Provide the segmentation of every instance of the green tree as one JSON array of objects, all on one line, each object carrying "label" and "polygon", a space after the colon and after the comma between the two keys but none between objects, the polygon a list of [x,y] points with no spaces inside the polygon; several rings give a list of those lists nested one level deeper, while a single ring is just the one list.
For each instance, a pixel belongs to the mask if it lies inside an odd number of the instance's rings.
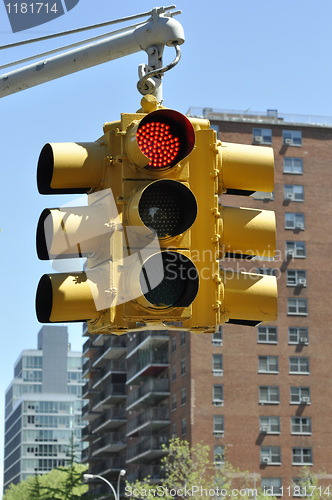
[{"label": "green tree", "polygon": [[46,488],[42,485],[40,480],[40,476],[36,474],[33,479],[27,487],[30,495],[30,499],[33,500],[48,500],[48,497],[46,492]]},{"label": "green tree", "polygon": [[[38,475],[37,478],[32,476],[16,485],[12,484],[6,490],[3,497],[3,500],[33,500],[38,498],[38,500],[49,500],[58,499],[65,500],[70,497],[66,497],[64,492],[68,488],[65,484],[68,476],[67,472],[64,467],[63,470],[55,469],[48,473],[42,475]],[[81,498],[88,490],[87,484],[76,485],[74,491],[75,497],[71,498]],[[75,474],[79,474],[81,478],[86,471],[87,473],[87,466],[80,464],[75,464]],[[84,499],[89,498],[89,496],[84,496]],[[36,496],[39,490],[40,496]]]},{"label": "green tree", "polygon": [[[252,480],[247,472],[241,472],[225,461],[217,467],[209,461],[210,449],[209,445],[197,444],[190,449],[189,442],[176,438],[170,439],[169,446],[164,445],[165,456],[161,461],[164,477],[156,484],[152,484],[149,476],[142,481],[137,481],[133,483],[126,483],[126,492],[128,497],[152,500],[161,496],[166,500],[174,500],[175,492],[181,490],[179,496],[184,499],[193,500],[207,499],[220,493],[224,495],[227,491],[227,497],[232,489],[243,490],[237,497],[247,500],[255,497]],[[259,488],[256,493],[257,500],[266,500],[266,497]],[[269,496],[270,500],[275,498]]]},{"label": "green tree", "polygon": [[292,488],[297,488],[299,489],[294,491],[303,498],[309,498],[307,499],[317,500],[329,498],[332,494],[332,486],[327,484],[327,481],[324,476],[328,476],[324,473],[315,474],[311,471],[309,467],[303,467],[301,471],[298,484]]},{"label": "green tree", "polygon": [[69,465],[65,467],[59,467],[46,474],[30,477],[26,480],[16,485],[11,484],[3,496],[3,500],[80,500],[84,494],[84,500],[95,499],[96,496],[87,495],[88,485],[83,483],[83,475],[87,471],[88,467],[77,462],[77,455],[78,457],[77,447],[74,443],[74,437],[72,433],[67,453],[69,461]]},{"label": "green tree", "polygon": [[[74,435],[72,432],[67,453],[69,460],[69,465],[65,467],[58,467],[58,472],[62,474],[62,481],[60,486],[46,488],[50,499],[67,500],[79,500],[82,496],[82,488],[83,476],[86,471],[87,467],[77,463],[77,458],[78,454],[77,447],[74,442]],[[85,495],[84,499],[91,499],[96,497]],[[85,486],[85,492],[88,490],[87,486]]]}]

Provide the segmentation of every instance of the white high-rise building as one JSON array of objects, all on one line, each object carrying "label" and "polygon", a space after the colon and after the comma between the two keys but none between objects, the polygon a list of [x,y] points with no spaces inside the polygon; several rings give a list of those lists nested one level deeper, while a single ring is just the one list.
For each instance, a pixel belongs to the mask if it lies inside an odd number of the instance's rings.
[{"label": "white high-rise building", "polygon": [[38,334],[38,349],[23,350],[14,366],[14,378],[6,392],[5,401],[5,438],[4,461],[4,490],[12,483],[16,484],[32,475],[45,473],[59,466],[64,466],[68,464],[68,446],[73,433],[78,452],[82,449],[81,430],[83,426],[82,417],[82,352],[72,352],[68,343],[68,336],[67,327],[60,326],[43,326]]}]

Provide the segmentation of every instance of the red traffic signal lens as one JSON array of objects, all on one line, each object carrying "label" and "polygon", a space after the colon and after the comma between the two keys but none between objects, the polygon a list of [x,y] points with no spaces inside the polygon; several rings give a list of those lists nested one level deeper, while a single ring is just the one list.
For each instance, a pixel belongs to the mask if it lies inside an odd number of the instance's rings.
[{"label": "red traffic signal lens", "polygon": [[170,132],[170,126],[160,122],[154,122],[152,121],[141,127],[137,133],[137,138],[138,144],[141,150],[150,160],[148,167],[162,169],[168,168],[176,159],[179,153],[180,147],[180,142],[178,137]]},{"label": "red traffic signal lens", "polygon": [[172,110],[158,110],[148,114],[149,115],[142,119],[137,130],[136,137],[137,143],[142,153],[150,160],[146,168],[150,170],[165,170],[173,167],[189,154],[193,148],[195,141],[195,136],[193,128],[189,120],[182,114]]}]

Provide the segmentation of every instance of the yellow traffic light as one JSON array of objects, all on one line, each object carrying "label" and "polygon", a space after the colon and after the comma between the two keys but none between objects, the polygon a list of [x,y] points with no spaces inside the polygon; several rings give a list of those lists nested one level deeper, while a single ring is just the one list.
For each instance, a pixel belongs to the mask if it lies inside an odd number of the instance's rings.
[{"label": "yellow traffic light", "polygon": [[37,181],[39,192],[45,194],[89,193],[84,205],[75,207],[69,206],[43,210],[38,223],[36,240],[38,257],[43,260],[53,259],[57,261],[56,267],[62,267],[62,259],[87,257],[86,269],[76,272],[47,274],[42,277],[39,283],[36,296],[36,312],[39,321],[45,323],[53,322],[82,321],[86,320],[90,323],[106,329],[112,324],[120,331],[125,327],[115,291],[119,281],[116,261],[123,259],[122,244],[121,210],[118,204],[121,194],[121,169],[117,168],[113,158],[121,152],[121,138],[109,133],[92,143],[68,143],[46,144],[40,154],[37,171]]},{"label": "yellow traffic light", "polygon": [[[158,108],[156,99],[146,95],[142,100],[142,109],[135,114],[123,113],[120,121],[104,123],[104,136],[92,143],[70,143],[48,144],[43,148],[39,158],[37,176],[39,191],[43,194],[88,193],[88,201],[85,206],[45,209],[41,215],[37,229],[37,253],[40,258],[60,260],[75,257],[87,257],[84,271],[44,275],[40,281],[37,292],[36,305],[38,319],[42,322],[78,321],[87,320],[90,333],[122,333],[134,327],[137,322],[151,326],[189,319],[192,314],[191,305],[199,290],[199,276],[190,254],[191,235],[190,230],[197,217],[197,201],[190,187],[188,156],[194,147],[195,135],[192,123],[184,116],[176,111]],[[199,129],[199,119],[195,125]]]},{"label": "yellow traffic light", "polygon": [[245,325],[256,325],[261,322],[275,320],[277,313],[277,287],[275,277],[225,269],[225,258],[251,258],[257,256],[271,258],[275,256],[275,214],[271,211],[225,206],[220,203],[220,195],[225,194],[242,195],[247,196],[256,191],[272,192],[274,185],[274,164],[272,148],[266,148],[218,142],[214,129],[196,131],[196,147],[189,157],[190,169],[190,184],[198,204],[198,215],[191,231],[191,254],[197,256],[194,260],[199,276],[199,290],[193,305],[193,316],[183,325],[194,331],[201,332],[214,331],[217,324],[227,322]]},{"label": "yellow traffic light", "polygon": [[[136,298],[124,304],[124,318],[130,323],[138,322],[144,324],[157,325],[189,319],[192,314],[191,305],[195,298],[199,287],[199,279],[197,271],[190,254],[191,235],[190,230],[196,219],[197,213],[197,204],[196,199],[190,187],[188,156],[194,147],[195,141],[195,134],[193,126],[187,117],[176,111],[167,109],[152,109],[158,105],[151,97],[141,102],[151,111],[145,115],[122,115],[122,130],[126,130],[122,164],[123,186],[123,222],[125,229],[133,230],[128,252],[140,252],[142,257],[137,288]],[[157,243],[155,250],[145,259],[144,249],[154,237]],[[150,276],[160,275],[159,285],[150,287]]]},{"label": "yellow traffic light", "polygon": [[255,191],[273,191],[273,149],[219,142],[207,119],[186,118],[176,111],[159,107],[155,98],[146,95],[142,100],[142,108],[136,113],[123,113],[119,121],[104,123],[103,136],[95,142],[48,144],[42,149],[38,164],[37,178],[39,191],[44,194],[88,193],[88,203],[75,207],[69,206],[43,210],[37,228],[37,254],[42,259],[65,259],[75,257],[86,257],[84,269],[70,273],[56,273],[42,276],[37,290],[36,305],[38,319],[42,322],[88,321],[89,333],[122,333],[140,328],[171,328],[173,322],[182,323],[185,330],[208,333],[224,322],[251,325],[276,319],[277,290],[275,277],[235,271],[225,267],[225,258],[273,257],[275,252],[275,216],[271,211],[224,206],[219,196],[229,194],[248,195]]}]

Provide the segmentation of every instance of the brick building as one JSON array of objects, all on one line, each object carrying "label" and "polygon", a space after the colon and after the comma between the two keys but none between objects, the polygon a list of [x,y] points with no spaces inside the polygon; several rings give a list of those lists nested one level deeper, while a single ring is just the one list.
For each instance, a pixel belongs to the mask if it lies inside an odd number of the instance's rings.
[{"label": "brick building", "polygon": [[330,382],[332,314],[330,305],[332,268],[329,252],[332,247],[332,182],[331,178],[332,120],[282,115],[273,109],[263,113],[226,112],[210,109],[190,109],[188,115],[207,117],[218,132],[220,141],[272,146],[275,154],[275,189],[272,199],[261,193],[248,197],[222,196],[221,204],[275,210],[277,222],[277,256],[274,262],[258,261],[223,262],[223,267],[239,267],[254,272],[275,274],[278,279],[278,321],[254,328],[224,324],[215,335],[172,332],[148,332],[120,337],[97,336],[88,339],[84,347],[84,355],[88,357],[84,372],[89,378],[82,396],[90,399],[82,414],[91,422],[85,430],[85,437],[92,445],[84,453],[92,473],[115,479],[121,467],[127,468],[129,481],[149,475],[157,478],[160,473],[158,462],[163,453],[162,446],[172,434],[182,437],[193,444],[202,441],[211,445],[211,459],[220,464],[225,458],[236,467],[248,471],[266,487],[274,487],[275,495],[297,483],[302,466],[306,465],[315,473],[331,474],[332,452],[332,386]]}]

